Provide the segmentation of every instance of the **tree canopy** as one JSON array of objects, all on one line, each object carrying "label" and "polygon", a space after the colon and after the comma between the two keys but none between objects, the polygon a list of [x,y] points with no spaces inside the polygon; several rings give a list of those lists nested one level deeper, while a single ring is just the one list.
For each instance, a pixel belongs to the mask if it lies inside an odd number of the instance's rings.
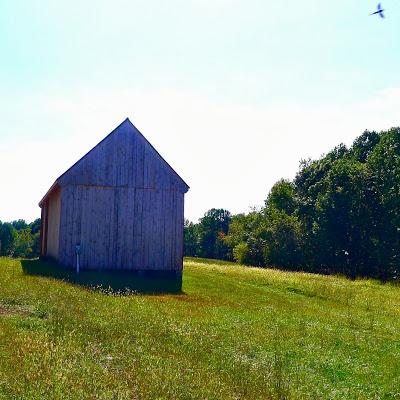
[{"label": "tree canopy", "polygon": [[19,257],[37,257],[39,254],[40,228],[40,218],[29,224],[25,220],[21,219],[16,221],[0,223],[0,256]]},{"label": "tree canopy", "polygon": [[[185,229],[186,248],[191,248],[190,255],[215,258],[232,259],[245,264],[257,266],[275,266],[287,269],[326,273],[340,273],[352,277],[374,277],[385,280],[400,278],[400,128],[394,128],[381,133],[366,131],[356,139],[350,148],[340,144],[317,160],[303,160],[293,181],[282,179],[273,186],[260,210],[253,210],[247,214],[231,215],[225,210],[226,220],[218,226],[215,209],[208,211],[198,224],[188,223]],[[217,243],[224,251],[215,251]],[[193,240],[188,237],[189,224]]]}]

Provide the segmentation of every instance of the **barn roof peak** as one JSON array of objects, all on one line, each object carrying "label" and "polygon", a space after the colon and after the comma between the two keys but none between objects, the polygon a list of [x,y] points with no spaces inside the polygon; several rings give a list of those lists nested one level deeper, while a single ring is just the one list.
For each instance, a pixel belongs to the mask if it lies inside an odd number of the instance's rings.
[{"label": "barn roof peak", "polygon": [[96,145],[62,174],[56,180],[42,199],[39,204],[40,207],[46,200],[52,191],[57,187],[64,184],[64,178],[68,176],[72,171],[76,169],[78,165],[82,162],[92,153],[97,149],[112,136],[123,133],[128,134],[138,135],[160,158],[163,163],[170,169],[171,173],[175,175],[181,181],[184,188],[185,188],[185,193],[189,188],[189,186],[160,154],[153,146],[127,117],[115,128],[107,135]]},{"label": "barn roof peak", "polygon": [[186,187],[186,191],[190,188],[189,186],[180,176],[171,166],[156,149],[146,138],[139,130],[130,120],[127,116],[127,118],[108,135],[110,135],[124,125],[128,124],[129,125],[136,131],[136,133],[140,135],[145,141],[161,159],[170,169],[182,182]]}]

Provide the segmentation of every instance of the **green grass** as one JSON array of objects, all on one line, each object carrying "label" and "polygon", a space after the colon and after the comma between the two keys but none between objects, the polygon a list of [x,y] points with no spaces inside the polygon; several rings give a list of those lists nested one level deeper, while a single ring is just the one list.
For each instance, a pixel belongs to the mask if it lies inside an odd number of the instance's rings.
[{"label": "green grass", "polygon": [[0,263],[0,399],[400,399],[400,287],[367,280],[350,281],[343,278],[265,270],[193,260],[186,260],[183,281],[183,294],[155,295],[121,295],[86,289],[76,284],[38,275],[24,274],[20,261],[1,258]]}]

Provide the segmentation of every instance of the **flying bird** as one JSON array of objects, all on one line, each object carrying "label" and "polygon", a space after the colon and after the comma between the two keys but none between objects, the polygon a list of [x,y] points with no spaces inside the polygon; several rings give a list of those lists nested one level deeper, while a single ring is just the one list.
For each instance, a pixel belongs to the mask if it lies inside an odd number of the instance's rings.
[{"label": "flying bird", "polygon": [[371,15],[380,14],[378,15],[382,18],[384,18],[384,14],[383,13],[384,9],[381,8],[381,4],[380,2],[377,6],[377,11],[373,12],[375,13],[369,14]]}]

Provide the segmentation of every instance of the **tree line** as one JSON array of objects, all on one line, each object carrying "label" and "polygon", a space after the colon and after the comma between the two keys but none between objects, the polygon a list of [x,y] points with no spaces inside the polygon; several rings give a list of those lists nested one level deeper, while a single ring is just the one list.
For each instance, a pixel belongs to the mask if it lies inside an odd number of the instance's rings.
[{"label": "tree line", "polygon": [[398,280],[400,276],[400,128],[395,128],[382,132],[366,131],[356,139],[349,148],[341,144],[316,160],[302,160],[293,181],[282,179],[273,186],[261,208],[245,214],[232,215],[229,211],[222,209],[210,209],[196,224],[185,220],[184,235],[184,255],[231,260],[253,266],[274,266],[285,269],[324,273],[337,273],[352,277],[372,277],[384,280]]},{"label": "tree line", "polygon": [[10,222],[0,222],[0,256],[17,257],[22,257],[27,258],[39,256],[40,236],[40,218],[28,224],[25,220],[21,219]]}]

